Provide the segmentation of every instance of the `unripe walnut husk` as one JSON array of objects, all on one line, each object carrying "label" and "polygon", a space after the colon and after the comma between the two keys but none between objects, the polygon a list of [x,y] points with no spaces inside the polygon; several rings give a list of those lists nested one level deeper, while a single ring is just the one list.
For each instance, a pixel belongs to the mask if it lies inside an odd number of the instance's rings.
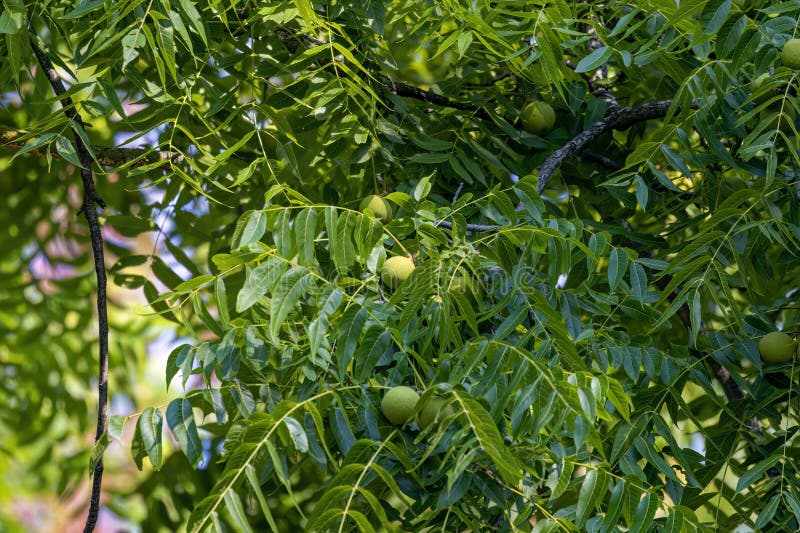
[{"label": "unripe walnut husk", "polygon": [[781,60],[783,65],[793,69],[800,69],[800,39],[790,39],[785,44],[781,52]]},{"label": "unripe walnut husk", "polygon": [[759,352],[763,361],[770,364],[777,364],[789,362],[793,359],[796,353],[797,347],[796,341],[790,336],[783,332],[770,332],[760,339],[758,343]]},{"label": "unripe walnut husk", "polygon": [[415,268],[415,264],[411,258],[403,256],[396,256],[387,259],[384,263],[381,270],[381,279],[385,285],[394,290],[409,278]]},{"label": "unripe walnut husk", "polygon": [[527,104],[523,109],[521,113],[522,124],[525,130],[536,135],[541,135],[550,131],[555,124],[556,115],[553,109],[549,104],[539,101],[534,101]]},{"label": "unripe walnut husk", "polygon": [[386,392],[381,403],[381,410],[385,417],[391,422],[396,425],[403,425],[408,421],[415,408],[420,397],[415,390],[407,386],[396,386]]},{"label": "unripe walnut husk", "polygon": [[371,195],[366,197],[361,201],[359,210],[365,213],[368,208],[375,217],[381,220],[385,224],[392,220],[393,213],[391,205],[383,198],[377,195]]}]

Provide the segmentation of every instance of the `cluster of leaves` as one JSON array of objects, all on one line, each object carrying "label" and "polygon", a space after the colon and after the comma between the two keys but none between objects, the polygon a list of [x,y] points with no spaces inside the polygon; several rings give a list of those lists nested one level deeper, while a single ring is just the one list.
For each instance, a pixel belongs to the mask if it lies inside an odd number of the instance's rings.
[{"label": "cluster of leaves", "polygon": [[[611,236],[549,213],[527,177],[511,191],[494,190],[485,202],[507,217],[507,228],[473,239],[457,224],[448,232],[422,221],[471,211],[472,198],[463,195],[453,206],[430,212],[425,179],[410,194],[389,195],[418,226],[402,215],[386,227],[366,215],[332,206],[319,206],[280,186],[268,191],[264,209],[245,212],[236,225],[229,252],[213,256],[214,273],[195,277],[162,296],[189,329],[198,319],[222,339],[176,349],[168,362],[167,382],[181,370],[184,384],[192,373],[202,374],[208,387],[216,376],[220,384],[173,401],[166,410],[166,420],[192,464],[202,460],[200,435],[223,443],[224,472],[209,495],[195,510],[188,525],[199,531],[225,508],[238,527],[246,529],[237,490],[261,504],[265,520],[276,529],[268,504],[261,501],[257,472],[292,491],[292,474],[307,460],[333,475],[324,486],[325,494],[310,505],[307,528],[314,530],[339,520],[363,527],[370,512],[389,528],[389,519],[400,519],[404,531],[425,524],[518,528],[531,518],[584,528],[606,498],[611,506],[595,527],[615,527],[620,518],[630,526],[652,523],[656,510],[664,505],[663,492],[649,488],[664,484],[671,500],[682,504],[663,517],[664,526],[700,522],[692,511],[709,499],[702,492],[731,461],[742,426],[735,411],[723,404],[703,368],[685,349],[677,350],[669,319],[679,305],[659,302],[650,285],[674,271],[666,261],[639,256],[633,248],[613,246]],[[443,394],[456,409],[448,420],[431,431],[397,430],[376,414],[382,388],[399,383]],[[388,250],[414,253],[420,264],[407,283],[391,296],[381,292],[377,274]],[[161,414],[148,411],[139,421],[134,452],[138,462],[147,455],[157,468],[161,461]],[[688,423],[704,428],[699,405],[723,414],[708,430],[708,453],[702,455],[676,442],[673,427]],[[753,343],[715,335],[709,355],[728,361],[745,353],[757,364]],[[701,386],[705,395],[688,404],[684,394],[692,382]],[[449,289],[460,276],[477,281],[468,292]],[[565,290],[553,290],[563,272],[570,272]],[[666,449],[655,448],[655,436],[667,442]],[[696,246],[687,246],[678,255],[691,255]],[[587,474],[573,480],[576,467]],[[397,503],[390,510],[377,500]],[[558,516],[563,505],[571,514]],[[208,422],[199,432],[197,420]],[[654,342],[661,336],[672,344]]]},{"label": "cluster of leaves", "polygon": [[[131,448],[136,465],[156,468],[138,492],[154,506],[169,494],[171,512],[145,519],[149,527],[225,530],[463,530],[690,531],[747,524],[762,529],[796,528],[800,524],[794,378],[791,366],[763,369],[754,339],[779,325],[796,325],[800,238],[796,135],[797,79],[777,61],[780,46],[794,34],[800,12],[793,2],[764,6],[720,0],[701,2],[438,2],[423,0],[392,2],[129,2],[52,2],[35,10],[13,1],[0,16],[0,79],[24,95],[23,113],[0,112],[0,116],[31,132],[26,152],[43,151],[74,162],[69,130],[79,127],[47,104],[47,84],[27,69],[32,63],[25,20],[32,17],[59,68],[76,81],[69,90],[88,122],[104,132],[158,136],[159,147],[185,156],[165,170],[164,161],[118,170],[126,182],[152,189],[122,194],[118,175],[100,188],[109,208],[105,225],[133,238],[157,228],[160,256],[118,246],[111,277],[119,286],[142,290],[152,309],[194,340],[173,350],[166,365],[167,385],[178,375],[188,392],[162,407],[142,405]],[[619,126],[562,166],[541,194],[535,169],[556,149],[620,106],[632,106],[666,100],[664,117]],[[378,411],[383,390],[400,383],[424,390],[422,405],[438,394],[452,407],[440,425],[392,427]],[[531,98],[550,100],[558,113],[557,127],[544,138],[519,128],[518,112]],[[386,292],[377,275],[387,256],[412,254],[419,266],[397,292]],[[385,188],[398,215],[386,225],[356,210],[359,197]],[[26,185],[25,221],[41,219],[51,180],[39,195]],[[87,278],[79,277],[84,293],[65,286],[65,304],[89,307]],[[189,463],[164,452],[164,420]],[[31,303],[13,311],[48,321]],[[42,328],[13,323],[39,343]],[[114,417],[109,436],[121,436],[124,418]],[[23,368],[0,351],[2,370]],[[19,274],[30,255],[10,258]],[[750,83],[765,72],[774,73],[755,90]],[[694,433],[705,448],[690,445]]]},{"label": "cluster of leaves", "polygon": [[[222,384],[171,403],[166,410],[167,421],[190,461],[197,463],[202,457],[194,407],[213,420],[209,437],[225,437],[226,469],[208,499],[195,510],[189,526],[201,529],[224,504],[236,511],[235,489],[258,479],[247,474],[268,470],[291,491],[291,471],[309,458],[325,471],[335,473],[326,494],[316,502],[308,523],[321,526],[337,518],[361,521],[366,501],[351,507],[353,497],[387,490],[408,506],[406,491],[421,496],[409,516],[415,517],[436,501],[429,523],[446,523],[455,503],[473,501],[456,521],[488,527],[500,518],[510,524],[529,519],[535,507],[512,519],[520,511],[501,503],[518,491],[533,491],[545,481],[552,464],[575,463],[579,449],[602,442],[595,424],[612,418],[606,407],[630,420],[629,401],[617,379],[589,373],[566,324],[579,337],[581,330],[579,314],[563,317],[551,287],[570,260],[590,262],[592,268],[607,251],[608,235],[601,233],[582,243],[583,229],[563,219],[544,224],[542,204],[529,180],[522,180],[515,198],[498,189],[491,203],[503,211],[515,227],[476,241],[457,228],[447,233],[426,222],[415,228],[404,215],[384,228],[366,215],[330,206],[304,204],[298,194],[287,194],[294,205],[282,207],[272,200],[286,189],[276,187],[267,194],[268,206],[241,216],[229,252],[212,257],[216,273],[187,280],[163,298],[178,308],[189,306],[196,316],[177,310],[188,328],[196,317],[223,337],[218,341],[176,348],[168,364],[167,382],[181,369],[185,383],[193,371],[203,375],[208,385],[214,375]],[[436,383],[456,407],[454,419],[419,437],[390,428],[376,413],[382,388],[403,383],[434,390]],[[406,284],[392,295],[382,294],[376,275],[386,255],[386,242],[416,255],[420,264]],[[160,465],[160,415],[149,412],[139,420],[135,453]],[[409,195],[398,192],[391,195],[407,214],[434,207],[425,201],[425,179]],[[550,451],[551,439],[566,434],[576,440],[558,459]],[[476,280],[470,291],[447,289],[458,276]],[[486,515],[484,499],[490,486],[497,516]],[[448,212],[470,211],[470,195],[465,195]],[[523,199],[533,215],[513,210],[514,200]],[[506,411],[512,415],[502,434],[497,425]],[[625,270],[612,273],[614,284],[624,283]],[[521,248],[522,258],[507,253],[512,246]],[[545,266],[553,280],[530,267]],[[561,359],[565,371],[546,364]],[[559,225],[568,233],[566,238],[554,229]],[[405,484],[405,492],[398,491],[395,482]],[[382,507],[370,506],[382,518]],[[521,464],[517,453],[529,458]],[[217,309],[217,320],[207,308]]]}]

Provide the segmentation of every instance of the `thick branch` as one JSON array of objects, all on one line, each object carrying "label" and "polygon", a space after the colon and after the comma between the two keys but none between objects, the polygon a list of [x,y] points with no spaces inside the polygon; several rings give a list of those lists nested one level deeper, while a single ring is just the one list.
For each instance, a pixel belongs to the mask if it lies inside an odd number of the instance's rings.
[{"label": "thick branch", "polygon": [[[98,405],[97,424],[95,442],[99,441],[106,430],[108,413],[108,329],[105,264],[104,259],[104,245],[97,213],[97,205],[103,206],[102,200],[98,197],[91,168],[91,157],[80,136],[76,133],[74,137],[75,148],[81,165],[80,174],[83,184],[84,195],[81,210],[84,214],[89,227],[97,282],[97,299],[99,342]],[[66,90],[64,85],[46,54],[36,43],[37,38],[31,25],[30,30],[30,45],[40,65],[47,76],[56,96],[60,97],[64,113],[80,127],[84,124],[82,119],[69,96],[63,96]],[[97,461],[94,471],[89,511],[83,533],[91,533],[96,526],[100,505],[101,488],[104,465],[102,456]]]},{"label": "thick branch", "polygon": [[[672,99],[644,104],[640,106],[617,109],[611,108],[606,117],[595,123],[572,139],[545,159],[539,169],[538,178],[538,192],[542,191],[562,163],[579,152],[588,144],[604,133],[614,130],[625,130],[638,123],[656,118],[665,117],[672,104]],[[691,107],[698,107],[699,101],[694,101]]]},{"label": "thick branch", "polygon": [[[151,148],[120,148],[114,147],[92,146],[93,151],[100,165],[107,167],[119,167],[133,162],[132,166],[137,167],[153,163],[163,162],[165,167],[182,159],[182,155],[178,152],[158,151]],[[28,132],[0,125],[0,147],[15,150],[21,150],[25,145],[21,139],[28,135]],[[47,155],[44,151],[38,149],[27,152],[33,155],[40,156]],[[51,153],[51,157],[60,158],[59,154]]]}]

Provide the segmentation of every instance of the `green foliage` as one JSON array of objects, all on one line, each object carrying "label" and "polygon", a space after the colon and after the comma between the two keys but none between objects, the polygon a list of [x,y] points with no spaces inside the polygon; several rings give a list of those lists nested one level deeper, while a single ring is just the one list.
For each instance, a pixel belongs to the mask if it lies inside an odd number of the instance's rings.
[{"label": "green foliage", "polygon": [[[0,149],[0,188],[6,199],[0,265],[0,468],[12,472],[30,468],[25,491],[60,490],[84,476],[90,452],[74,453],[93,424],[92,406],[93,272],[84,225],[74,214],[80,204],[72,131],[91,139],[94,155],[130,136],[182,157],[152,161],[141,155],[95,167],[104,216],[112,293],[111,389],[135,402],[134,412],[118,412],[94,457],[114,440],[126,443],[141,474],[124,488],[107,487],[119,501],[137,501],[151,512],[114,508],[148,531],[622,531],[702,531],[746,525],[766,532],[800,529],[797,369],[792,362],[764,369],[756,341],[767,332],[799,325],[798,78],[778,60],[782,46],[795,34],[800,10],[794,3],[708,2],[431,2],[145,2],[29,4],[6,1],[0,23],[0,126],[30,133]],[[606,130],[561,165],[541,192],[537,171],[547,157],[617,109],[664,101],[664,111]],[[385,389],[403,385],[425,391],[414,415],[436,396],[447,401],[437,424],[394,426],[379,411]],[[85,129],[65,117],[29,49],[28,18],[89,127]],[[179,376],[177,397],[151,387],[143,369],[147,342],[168,327],[183,339],[166,359],[166,387]],[[519,114],[532,99],[552,102],[556,127],[536,135],[524,131]],[[407,281],[390,293],[380,282],[383,263],[395,256],[413,257],[417,266]],[[360,210],[361,198],[383,192],[394,213],[384,222]],[[60,280],[37,278],[36,257],[72,267]],[[0,510],[15,489],[0,475]],[[132,310],[130,290],[144,298],[148,308]]]}]

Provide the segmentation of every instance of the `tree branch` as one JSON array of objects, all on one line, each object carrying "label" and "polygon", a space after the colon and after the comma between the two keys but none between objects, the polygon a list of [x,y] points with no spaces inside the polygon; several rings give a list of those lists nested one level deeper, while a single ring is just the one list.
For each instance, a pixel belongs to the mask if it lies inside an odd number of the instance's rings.
[{"label": "tree branch", "polygon": [[620,163],[606,156],[588,149],[584,149],[581,153],[581,157],[587,160],[605,167],[613,171],[621,170],[625,166]]},{"label": "tree branch", "polygon": [[[482,231],[495,231],[499,230],[503,226],[497,225],[489,225],[475,224],[468,223],[466,226],[467,231],[481,232]],[[451,230],[453,226],[452,222],[445,220],[439,220],[433,225],[443,227]]]},{"label": "tree branch", "polygon": [[469,112],[482,119],[487,120],[491,120],[491,116],[481,107],[465,102],[456,101],[444,96],[383,76],[378,79],[387,86],[391,92],[399,96],[412,98],[442,107],[446,107]]},{"label": "tree branch", "polygon": [[[97,423],[95,442],[98,442],[106,430],[108,413],[108,327],[106,285],[107,284],[104,257],[104,245],[97,213],[97,205],[105,206],[97,194],[91,166],[92,162],[90,155],[80,136],[76,132],[74,138],[75,148],[81,165],[80,174],[83,184],[83,202],[80,209],[84,214],[89,227],[97,282],[97,299],[99,342],[98,405]],[[84,124],[70,97],[65,95],[66,90],[64,85],[46,54],[37,44],[33,25],[29,25],[30,45],[56,96],[60,98],[65,115],[82,128]],[[97,522],[100,504],[101,488],[104,465],[102,455],[95,464],[89,510],[83,533],[92,533]]]},{"label": "tree branch", "polygon": [[[170,163],[177,163],[184,158],[179,152],[160,151],[149,148],[127,148],[92,146],[92,150],[101,166],[108,167],[119,167],[131,163],[132,168],[159,162],[163,162],[166,169]],[[0,124],[0,147],[16,150],[21,150],[25,145],[23,139],[28,135],[28,131],[14,129]],[[36,149],[27,153],[38,156],[45,156],[46,152]],[[62,158],[56,153],[50,153],[53,158]]]},{"label": "tree branch", "polygon": [[[572,139],[545,159],[539,169],[537,190],[541,193],[555,172],[562,163],[579,152],[589,143],[604,133],[614,130],[625,130],[637,123],[656,118],[662,118],[666,115],[673,102],[671,99],[666,101],[652,102],[634,107],[628,107],[619,109],[611,108],[605,118],[595,123]],[[696,108],[699,104],[699,100],[692,101],[692,107]]]},{"label": "tree branch", "polygon": [[[665,116],[672,103],[672,100],[648,103],[636,107],[620,108],[615,106],[616,100],[613,100],[609,113],[603,120],[597,122],[579,134],[548,157],[539,168],[539,176],[538,191],[541,193],[554,172],[565,160],[582,151],[586,145],[603,133],[613,130],[624,130],[639,122]],[[587,150],[582,155],[588,160],[604,166],[615,171],[624,168],[621,164],[603,155]],[[471,231],[494,231],[501,227],[496,225],[467,224],[467,229]],[[451,230],[452,223],[442,220],[436,224]],[[696,107],[699,102],[693,102],[691,107]]]},{"label": "tree branch", "polygon": [[[411,98],[435,105],[469,112],[485,120],[491,120],[491,116],[480,106],[465,102],[456,101],[445,96],[398,81],[392,79],[387,76],[380,75],[375,78],[390,91],[398,96]],[[274,33],[290,53],[295,53],[300,46],[307,48],[324,45],[324,42],[312,36],[296,33],[283,29]]]}]

